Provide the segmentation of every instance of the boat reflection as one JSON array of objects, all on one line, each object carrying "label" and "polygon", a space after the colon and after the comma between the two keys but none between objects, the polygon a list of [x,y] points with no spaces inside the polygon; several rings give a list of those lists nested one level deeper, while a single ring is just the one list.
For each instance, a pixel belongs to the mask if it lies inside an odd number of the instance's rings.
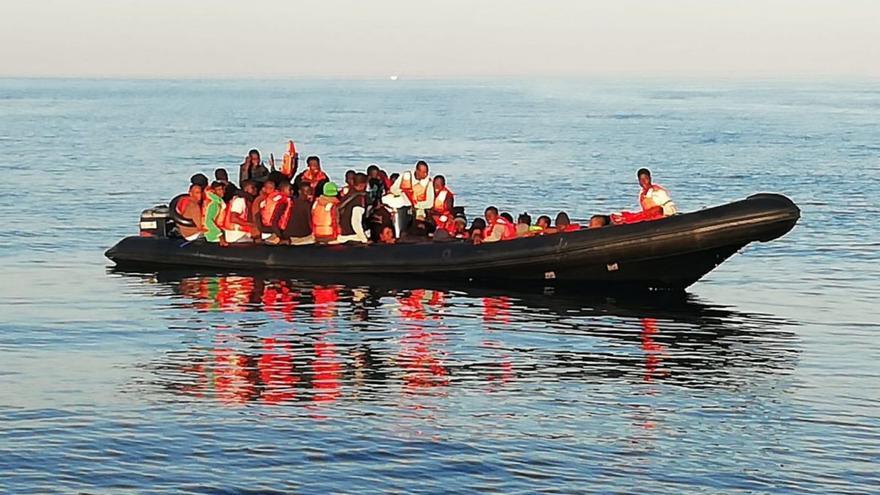
[{"label": "boat reflection", "polygon": [[799,344],[788,322],[766,315],[748,314],[699,302],[691,296],[653,297],[628,300],[570,294],[446,287],[409,287],[377,281],[343,285],[257,275],[219,276],[169,273],[122,275],[144,282],[135,285],[161,295],[165,309],[174,313],[175,322],[185,313],[193,332],[182,331],[180,348],[167,351],[148,365],[150,386],[182,396],[212,398],[230,406],[256,402],[327,404],[342,400],[384,400],[396,394],[443,394],[452,387],[476,387],[489,393],[511,387],[525,389],[570,380],[597,382],[608,380],[638,386],[673,384],[689,387],[749,387],[793,370]]}]

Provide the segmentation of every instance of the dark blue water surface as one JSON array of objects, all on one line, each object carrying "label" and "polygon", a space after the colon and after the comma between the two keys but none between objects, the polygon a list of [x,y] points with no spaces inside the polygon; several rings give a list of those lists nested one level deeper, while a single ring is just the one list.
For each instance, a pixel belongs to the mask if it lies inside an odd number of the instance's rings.
[{"label": "dark blue water surface", "polygon": [[[880,171],[880,92],[876,83],[788,82],[287,82],[0,80],[0,274],[0,493],[270,493],[408,492],[873,493],[880,491],[880,337],[877,176]],[[511,212],[591,214],[636,207],[635,169],[647,165],[685,211],[738,199],[760,190],[787,193],[804,211],[800,224],[781,240],[748,247],[680,297],[613,298],[546,291],[539,287],[488,288],[443,286],[415,278],[403,284],[388,281],[306,280],[292,274],[116,273],[101,253],[118,239],[135,232],[139,211],[184,190],[192,173],[237,165],[251,146],[280,154],[288,138],[296,139],[303,154],[321,154],[332,177],[373,162],[398,171],[423,158],[447,177],[460,202],[475,211],[491,203]]]}]

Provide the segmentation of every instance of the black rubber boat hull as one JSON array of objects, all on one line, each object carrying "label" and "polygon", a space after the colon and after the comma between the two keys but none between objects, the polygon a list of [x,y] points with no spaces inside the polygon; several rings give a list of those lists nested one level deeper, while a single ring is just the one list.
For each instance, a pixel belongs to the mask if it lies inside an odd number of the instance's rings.
[{"label": "black rubber boat hull", "polygon": [[654,221],[478,245],[461,242],[384,245],[288,246],[247,245],[226,247],[201,241],[189,242],[180,239],[131,236],[124,239],[105,253],[120,268],[202,267],[234,270],[253,269],[318,275],[382,275],[439,279],[571,285],[588,289],[627,288],[680,290],[688,287],[747,244],[756,241],[766,242],[782,236],[793,228],[800,216],[799,208],[787,197],[775,194],[758,194],[741,201]]}]

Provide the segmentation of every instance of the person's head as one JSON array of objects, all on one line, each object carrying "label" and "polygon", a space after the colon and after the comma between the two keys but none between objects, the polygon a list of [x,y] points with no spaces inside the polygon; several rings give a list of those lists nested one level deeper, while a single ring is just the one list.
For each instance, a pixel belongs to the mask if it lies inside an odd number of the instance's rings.
[{"label": "person's head", "polygon": [[314,199],[314,190],[312,186],[308,183],[302,183],[299,188],[299,198],[304,200],[311,201]]},{"label": "person's head", "polygon": [[593,215],[590,219],[589,228],[597,228],[605,226],[610,224],[610,218],[605,215]]},{"label": "person's head", "polygon": [[531,217],[526,211],[518,216],[517,223],[518,224],[523,224],[529,226],[531,225],[531,221],[532,221]]},{"label": "person's head", "polygon": [[248,158],[247,163],[250,166],[258,166],[261,162],[261,157],[260,152],[256,149],[251,149],[248,154]]},{"label": "person's head", "polygon": [[326,197],[335,197],[339,194],[338,186],[333,182],[326,182],[323,186],[322,195]]},{"label": "person's head", "polygon": [[225,194],[225,184],[219,181],[215,181],[211,183],[210,190],[213,193],[221,197]]},{"label": "person's head", "polygon": [[508,222],[513,223],[513,218],[511,214],[506,212],[504,212],[499,215],[499,216],[507,220]]},{"label": "person's head", "polygon": [[361,192],[366,191],[368,184],[369,180],[367,175],[363,173],[356,173],[352,180],[352,188],[356,191]]},{"label": "person's head", "polygon": [[453,222],[454,230],[454,234],[460,234],[466,232],[467,228],[467,218],[463,215],[456,215]]},{"label": "person's head", "polygon": [[222,182],[229,182],[229,178],[227,170],[224,168],[219,168],[214,171],[215,180]]},{"label": "person's head", "polygon": [[433,186],[434,190],[438,192],[443,190],[444,188],[445,190],[446,182],[445,177],[442,175],[438,175],[434,178],[433,182]]},{"label": "person's head", "polygon": [[380,170],[378,166],[374,164],[371,164],[367,167],[366,172],[369,178],[373,179],[374,178],[378,178]]},{"label": "person's head", "polygon": [[286,180],[285,180],[280,183],[279,189],[281,193],[287,196],[291,196],[293,191],[292,186],[290,182]]},{"label": "person's head", "polygon": [[256,182],[252,180],[247,180],[242,184],[242,188],[245,193],[251,196],[256,196],[258,193],[258,187]]},{"label": "person's head", "polygon": [[396,181],[400,176],[400,174],[395,172],[396,173],[392,173],[389,177],[389,179],[392,183]]},{"label": "person's head", "polygon": [[417,162],[415,170],[415,176],[416,180],[422,180],[428,177],[429,170],[428,165],[425,161],[421,160]]},{"label": "person's head", "polygon": [[189,197],[193,200],[197,202],[201,202],[203,197],[203,187],[198,184],[192,184],[189,188]]},{"label": "person's head", "polygon": [[206,188],[209,183],[208,177],[200,173],[191,176],[190,181],[191,185],[197,185],[202,188]]},{"label": "person's head", "polygon": [[546,229],[550,227],[551,225],[551,220],[549,216],[544,215],[540,216],[539,216],[536,222],[537,226],[543,228],[541,229]]},{"label": "person's head", "polygon": [[637,175],[640,186],[644,189],[646,189],[651,186],[652,182],[651,176],[651,172],[646,168],[642,168],[638,170]]},{"label": "person's head", "polygon": [[499,214],[497,207],[491,206],[485,209],[484,216],[486,222],[490,223],[494,222],[498,218]]},{"label": "person's head", "polygon": [[263,194],[270,194],[275,192],[276,190],[276,186],[274,182],[270,181],[266,181],[263,185],[261,190]]},{"label": "person's head", "polygon": [[345,173],[345,183],[351,187],[354,183],[354,179],[356,174],[356,170],[347,170]]},{"label": "person's head", "polygon": [[472,223],[470,229],[471,235],[479,235],[481,236],[487,225],[486,221],[481,218],[475,218]]},{"label": "person's head", "polygon": [[563,228],[568,227],[571,223],[570,219],[567,213],[563,211],[558,213],[555,220],[555,227],[559,228]]},{"label": "person's head", "polygon": [[384,226],[380,232],[379,239],[381,243],[388,244],[393,244],[395,241],[394,231],[392,227],[388,226]]},{"label": "person's head", "polygon": [[312,155],[307,158],[307,166],[310,171],[314,173],[321,171],[320,157]]}]

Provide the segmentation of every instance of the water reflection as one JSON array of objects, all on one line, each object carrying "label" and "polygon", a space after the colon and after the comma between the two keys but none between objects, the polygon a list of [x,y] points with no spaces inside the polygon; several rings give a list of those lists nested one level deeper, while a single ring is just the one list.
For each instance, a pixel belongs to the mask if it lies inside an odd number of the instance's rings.
[{"label": "water reflection", "polygon": [[331,405],[340,401],[394,401],[402,394],[444,395],[457,388],[475,388],[487,393],[501,391],[526,392],[533,387],[550,387],[567,381],[608,382],[647,387],[669,384],[691,387],[745,388],[793,370],[799,345],[787,322],[769,315],[749,314],[699,302],[691,296],[655,297],[625,300],[570,294],[446,287],[416,287],[378,282],[341,285],[255,275],[223,276],[162,273],[123,275],[134,278],[136,290],[147,290],[159,296],[167,317],[175,320],[174,330],[180,334],[180,346],[166,351],[145,365],[148,378],[139,385],[170,394],[171,400],[208,398],[230,406],[250,403]]}]

